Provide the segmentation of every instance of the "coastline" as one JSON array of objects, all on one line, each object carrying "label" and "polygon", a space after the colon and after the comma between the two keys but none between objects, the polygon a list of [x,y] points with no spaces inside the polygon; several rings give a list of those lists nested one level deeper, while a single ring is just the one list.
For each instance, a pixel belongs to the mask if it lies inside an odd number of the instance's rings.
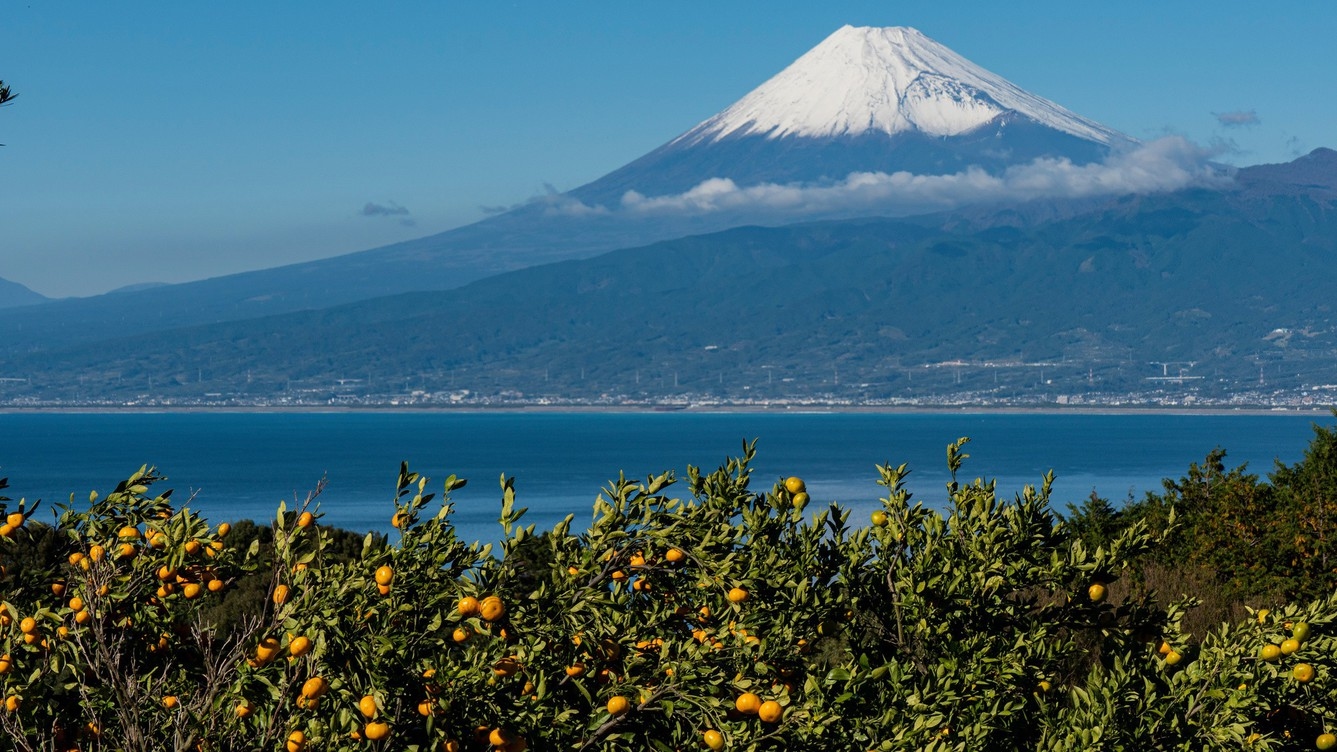
[{"label": "coastline", "polygon": [[372,406],[139,406],[0,406],[0,415],[81,414],[381,414],[563,414],[728,414],[933,415],[1136,415],[1221,417],[1232,416],[1266,416],[1331,415],[1336,406],[1293,407],[1153,406],[1003,406],[967,405],[956,407],[940,406],[770,405],[632,405],[586,405]]}]

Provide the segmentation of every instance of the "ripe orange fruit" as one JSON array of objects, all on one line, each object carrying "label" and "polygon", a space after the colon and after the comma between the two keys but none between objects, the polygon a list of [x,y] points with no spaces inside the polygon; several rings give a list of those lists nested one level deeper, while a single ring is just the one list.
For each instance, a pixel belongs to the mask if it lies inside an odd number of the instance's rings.
[{"label": "ripe orange fruit", "polygon": [[686,559],[686,554],[681,550],[677,548],[670,548],[665,555],[665,559],[670,563],[676,564],[681,562]]},{"label": "ripe orange fruit", "polygon": [[1316,748],[1320,750],[1330,750],[1337,746],[1337,735],[1330,733],[1324,733],[1317,737],[1315,744]]},{"label": "ripe orange fruit", "polygon": [[577,662],[565,668],[565,672],[567,676],[573,677],[578,677],[584,674],[586,670],[585,664]]},{"label": "ripe orange fruit", "polygon": [[168,695],[163,697],[162,704],[169,710],[177,708],[179,705],[179,701],[177,697],[173,695]]},{"label": "ripe orange fruit", "polygon": [[730,602],[735,603],[740,603],[747,600],[749,596],[749,592],[745,589],[740,587],[735,587],[728,591],[727,597]]},{"label": "ripe orange fruit", "polygon": [[207,589],[211,592],[220,592],[225,588],[226,584],[222,579],[210,579],[207,584]]},{"label": "ripe orange fruit", "polygon": [[21,706],[22,702],[20,697],[16,695],[11,695],[6,698],[5,705],[6,712],[17,712]]},{"label": "ripe orange fruit", "polygon": [[76,624],[83,625],[90,621],[92,617],[91,612],[83,609],[75,614],[75,620]]},{"label": "ripe orange fruit", "polygon": [[73,566],[77,565],[85,558],[85,554],[81,552],[73,552],[68,557],[68,563]]},{"label": "ripe orange fruit", "polygon": [[513,733],[499,727],[491,730],[487,736],[487,741],[494,747],[505,747],[514,740]]},{"label": "ripe orange fruit", "polygon": [[643,553],[638,551],[631,556],[629,560],[630,566],[634,568],[646,567],[646,559]]},{"label": "ripe orange fruit", "polygon": [[1289,655],[1298,651],[1300,647],[1300,641],[1293,638],[1282,641],[1280,648],[1283,655]]},{"label": "ripe orange fruit", "polygon": [[571,576],[577,576],[580,574],[580,570],[574,566],[569,566],[567,569],[568,574]]},{"label": "ripe orange fruit", "polygon": [[312,647],[312,643],[311,639],[305,636],[297,636],[290,640],[288,648],[289,655],[299,658],[308,653]]},{"label": "ripe orange fruit", "polygon": [[433,707],[430,700],[424,699],[418,704],[417,709],[420,715],[427,717],[431,716],[433,712]]},{"label": "ripe orange fruit", "polygon": [[9,654],[0,655],[0,675],[8,673],[12,667],[12,659]]},{"label": "ripe orange fruit", "polygon": [[630,704],[626,697],[618,696],[614,696],[607,701],[606,708],[610,715],[618,716],[626,713],[630,708]]},{"label": "ripe orange fruit", "polygon": [[58,597],[62,596],[66,588],[64,581],[56,581],[51,584],[51,589],[54,595]]},{"label": "ripe orange fruit", "polygon": [[280,645],[278,639],[269,637],[262,640],[256,648],[256,656],[259,661],[263,663],[267,663],[277,656],[280,650]]},{"label": "ripe orange fruit", "polygon": [[229,523],[225,522],[219,525],[217,529],[217,534],[220,538],[222,537],[226,537],[230,531],[231,527]]},{"label": "ripe orange fruit", "polygon": [[494,674],[503,677],[510,677],[519,671],[522,667],[516,657],[510,656],[498,660],[494,665]]},{"label": "ripe orange fruit", "polygon": [[363,734],[367,740],[376,741],[386,738],[389,733],[389,724],[382,722],[374,722],[367,723],[363,730]]},{"label": "ripe orange fruit", "polygon": [[487,621],[495,621],[501,619],[507,611],[501,599],[497,596],[493,595],[483,599],[480,605],[480,613],[483,619]]},{"label": "ripe orange fruit", "polygon": [[377,711],[377,704],[374,696],[369,694],[364,696],[359,700],[358,707],[363,716],[367,718],[375,718]]},{"label": "ripe orange fruit", "polygon": [[14,512],[7,515],[5,522],[7,524],[12,528],[16,528],[21,527],[25,519],[24,515],[19,512]]},{"label": "ripe orange fruit", "polygon": [[465,617],[470,617],[478,614],[480,609],[480,604],[477,598],[471,596],[467,596],[459,600],[457,607],[458,612]]},{"label": "ripe orange fruit", "polygon": [[299,528],[308,528],[314,521],[314,517],[310,511],[303,511],[299,516],[296,523]]},{"label": "ripe orange fruit", "polygon": [[189,555],[195,555],[199,553],[202,547],[200,541],[192,539],[185,542],[184,547],[185,553]]},{"label": "ripe orange fruit", "polygon": [[800,478],[795,476],[791,476],[784,481],[784,488],[792,494],[798,494],[806,491],[806,483]]},{"label": "ripe orange fruit", "polygon": [[96,544],[91,546],[89,552],[89,558],[95,562],[101,562],[105,557],[105,548],[100,545]]},{"label": "ripe orange fruit", "polygon": [[761,720],[766,723],[775,723],[780,721],[783,715],[783,709],[777,701],[766,701],[759,706],[758,711],[758,715]]},{"label": "ripe orange fruit", "polygon": [[35,619],[32,617],[24,617],[20,623],[20,631],[25,634],[31,634],[35,632],[37,624]]},{"label": "ripe orange fruit", "polygon": [[721,750],[725,745],[723,736],[716,730],[711,729],[704,732],[703,737],[703,741],[708,748],[715,751]]},{"label": "ripe orange fruit", "polygon": [[1306,683],[1312,680],[1315,674],[1315,670],[1312,665],[1305,663],[1300,663],[1293,667],[1292,674],[1293,678],[1302,683]]},{"label": "ripe orange fruit", "polygon": [[138,539],[140,536],[140,532],[136,526],[126,525],[121,528],[118,532],[118,538],[130,540],[131,539]]},{"label": "ripe orange fruit", "polygon": [[329,688],[329,683],[323,678],[318,676],[307,679],[304,683],[301,690],[301,696],[309,698],[319,698],[325,694]]},{"label": "ripe orange fruit", "polygon": [[12,534],[15,529],[15,527],[6,523],[1,525],[0,526],[0,537],[8,537]]},{"label": "ripe orange fruit", "polygon": [[735,706],[739,712],[751,715],[757,713],[762,703],[759,697],[755,693],[747,692],[741,695],[736,699]]},{"label": "ripe orange fruit", "polygon": [[391,591],[391,586],[387,585],[377,584],[377,590],[380,595],[384,596],[388,595]]},{"label": "ripe orange fruit", "polygon": [[202,589],[199,583],[186,583],[181,590],[186,599],[196,599],[201,593]]},{"label": "ripe orange fruit", "polygon": [[377,584],[387,586],[392,583],[394,576],[394,570],[388,565],[383,565],[376,570],[374,577]]},{"label": "ripe orange fruit", "polygon": [[402,512],[396,512],[392,517],[391,522],[393,528],[400,529],[407,519],[407,515]]},{"label": "ripe orange fruit", "polygon": [[624,571],[619,569],[612,572],[610,576],[614,582],[622,582],[626,580],[627,576]]},{"label": "ripe orange fruit", "polygon": [[1088,596],[1092,602],[1099,603],[1105,600],[1107,593],[1106,586],[1100,582],[1096,582],[1088,587]]},{"label": "ripe orange fruit", "polygon": [[241,699],[235,709],[235,713],[238,718],[246,718],[252,715],[253,711],[250,701],[246,699]]},{"label": "ripe orange fruit", "polygon": [[306,738],[304,732],[300,730],[295,730],[287,738],[285,747],[287,752],[301,752],[305,746]]},{"label": "ripe orange fruit", "polygon": [[452,639],[457,643],[463,643],[469,640],[472,635],[472,631],[465,627],[457,627],[452,634]]},{"label": "ripe orange fruit", "polygon": [[287,602],[289,594],[289,586],[285,584],[278,584],[275,589],[272,598],[273,602],[277,605],[281,605]]},{"label": "ripe orange fruit", "polygon": [[153,548],[159,550],[163,549],[167,546],[168,539],[163,533],[155,531],[149,536],[149,545]]},{"label": "ripe orange fruit", "polygon": [[1182,660],[1182,655],[1178,652],[1173,650],[1163,658],[1167,665],[1174,666]]},{"label": "ripe orange fruit", "polygon": [[1270,662],[1274,662],[1280,659],[1282,652],[1280,647],[1274,644],[1264,645],[1260,652],[1260,658],[1265,661]]}]

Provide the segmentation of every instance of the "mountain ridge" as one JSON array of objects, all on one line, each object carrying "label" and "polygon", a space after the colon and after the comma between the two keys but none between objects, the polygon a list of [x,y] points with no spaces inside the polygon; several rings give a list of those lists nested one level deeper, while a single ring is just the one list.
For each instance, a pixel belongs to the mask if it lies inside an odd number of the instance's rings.
[{"label": "mountain ridge", "polygon": [[[510,272],[443,293],[409,293],[331,308],[160,333],[155,350],[135,349],[134,337],[23,357],[10,362],[32,394],[64,395],[96,389],[109,398],[134,400],[151,391],[161,397],[219,394],[339,401],[352,393],[338,384],[353,379],[399,394],[445,395],[462,389],[499,399],[570,397],[583,399],[794,398],[819,394],[833,400],[928,399],[955,390],[984,399],[1036,398],[1055,391],[1121,393],[1161,389],[1149,362],[1181,362],[1202,397],[1228,401],[1264,377],[1276,388],[1299,390],[1326,384],[1337,365],[1337,315],[1323,286],[1303,283],[1337,275],[1337,200],[1291,191],[1285,183],[1275,191],[1195,189],[1166,194],[1121,197],[1037,223],[878,218],[806,223],[777,228],[745,227]],[[1303,179],[1312,166],[1303,161],[1293,172]],[[1285,169],[1269,169],[1268,180],[1282,180]]]},{"label": "mountain ridge", "polygon": [[19,283],[0,278],[0,309],[27,306],[48,302],[50,299]]},{"label": "mountain ridge", "polygon": [[[727,178],[742,186],[766,183],[820,183],[841,180],[851,173],[907,171],[918,174],[950,174],[975,166],[996,172],[1016,163],[1043,157],[1065,158],[1080,164],[1099,160],[1107,151],[1107,130],[1007,83],[919,33],[904,29],[880,30],[843,27],[784,70],[801,72],[809,62],[843,54],[841,65],[898,66],[906,69],[868,77],[908,92],[915,81],[896,78],[912,69],[922,78],[934,59],[969,79],[957,93],[965,99],[942,96],[948,110],[969,100],[971,113],[989,115],[977,128],[946,139],[919,132],[870,132],[838,138],[774,138],[737,134],[690,150],[677,138],[599,179],[561,195],[546,196],[498,216],[432,236],[330,258],[179,284],[156,290],[153,307],[126,308],[118,295],[56,302],[40,316],[24,314],[5,322],[19,346],[51,337],[85,337],[113,326],[144,331],[321,307],[417,289],[448,289],[494,274],[561,259],[589,257],[610,250],[753,223],[784,224],[796,218],[786,211],[763,207],[706,213],[651,214],[622,206],[628,192],[652,197],[686,191],[712,178]],[[790,94],[816,103],[831,95],[831,81],[823,81]],[[998,102],[1020,104],[1035,120],[1001,109]],[[880,214],[905,215],[924,211],[919,206],[900,210],[889,204]],[[930,101],[920,96],[914,112],[928,113]],[[869,213],[862,205],[843,214],[850,218]],[[757,91],[767,92],[766,83],[737,102],[743,107]],[[1072,133],[1046,127],[1041,120],[1062,124]],[[851,98],[867,97],[870,92],[858,89]],[[1078,135],[1102,135],[1093,141]]]}]

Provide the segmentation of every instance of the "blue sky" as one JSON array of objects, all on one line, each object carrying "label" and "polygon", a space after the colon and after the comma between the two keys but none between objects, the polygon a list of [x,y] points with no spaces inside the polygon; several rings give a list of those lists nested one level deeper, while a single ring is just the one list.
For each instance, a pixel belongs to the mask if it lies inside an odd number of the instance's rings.
[{"label": "blue sky", "polygon": [[568,3],[351,2],[105,3],[74,1],[6,5],[0,25],[0,76],[21,95],[0,119],[0,275],[52,296],[85,295],[144,281],[181,281],[351,252],[438,232],[484,217],[483,207],[518,203],[552,186],[566,191],[652,150],[745,94],[842,25],[910,25],[1028,90],[1140,139],[1177,134],[1228,149],[1220,159],[1238,164],[1284,161],[1318,146],[1337,147],[1337,57],[1330,52],[1337,3],[1301,1],[1270,5],[1239,2],[1002,3],[894,2]]}]

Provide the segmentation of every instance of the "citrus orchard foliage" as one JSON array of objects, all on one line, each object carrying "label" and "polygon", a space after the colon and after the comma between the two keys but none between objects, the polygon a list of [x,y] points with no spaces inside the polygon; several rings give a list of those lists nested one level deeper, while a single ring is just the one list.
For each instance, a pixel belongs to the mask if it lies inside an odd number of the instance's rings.
[{"label": "citrus orchard foliage", "polygon": [[1179,534],[1159,547],[1151,558],[1161,566],[1189,573],[1201,573],[1216,583],[1227,601],[1262,601],[1273,599],[1308,601],[1328,595],[1337,583],[1337,427],[1313,426],[1314,435],[1301,460],[1290,466],[1278,461],[1265,480],[1242,466],[1227,470],[1224,449],[1212,450],[1201,464],[1192,464],[1184,478],[1164,481],[1164,492],[1132,500],[1119,511],[1095,495],[1081,508],[1072,507],[1071,522],[1087,542],[1105,542],[1125,526],[1142,519],[1155,528],[1163,525],[1171,508],[1177,511],[1181,522]]},{"label": "citrus orchard foliage", "polygon": [[[530,749],[672,750],[1311,749],[1330,744],[1337,714],[1333,596],[1307,605],[1275,605],[1193,642],[1180,628],[1185,604],[1160,609],[1148,598],[1115,600],[1108,588],[1176,526],[1132,523],[1105,546],[1087,548],[1048,506],[1049,480],[1013,499],[1000,499],[990,481],[950,482],[945,513],[914,502],[903,486],[905,466],[878,468],[887,495],[865,525],[836,504],[817,510],[797,476],[754,491],[749,447],[708,475],[691,467],[681,488],[671,475],[613,481],[597,499],[589,527],[573,531],[573,518],[542,534],[523,524],[512,483],[502,479],[501,542],[496,549],[456,538],[448,496],[464,482],[450,476],[438,501],[422,477],[401,468],[392,520],[403,536],[395,547],[368,536],[359,554],[340,555],[312,500],[275,518],[273,555],[266,565],[255,544],[238,551],[227,534],[152,489],[161,479],[147,468],[90,505],[63,508],[52,532],[30,520],[34,507],[8,504],[0,554],[8,564],[37,538],[54,533],[54,565],[14,567],[4,575],[0,616],[0,722],[15,749],[523,750]],[[220,634],[202,614],[246,577],[269,580],[248,617]],[[964,458],[963,439],[947,448],[954,479]]]}]

